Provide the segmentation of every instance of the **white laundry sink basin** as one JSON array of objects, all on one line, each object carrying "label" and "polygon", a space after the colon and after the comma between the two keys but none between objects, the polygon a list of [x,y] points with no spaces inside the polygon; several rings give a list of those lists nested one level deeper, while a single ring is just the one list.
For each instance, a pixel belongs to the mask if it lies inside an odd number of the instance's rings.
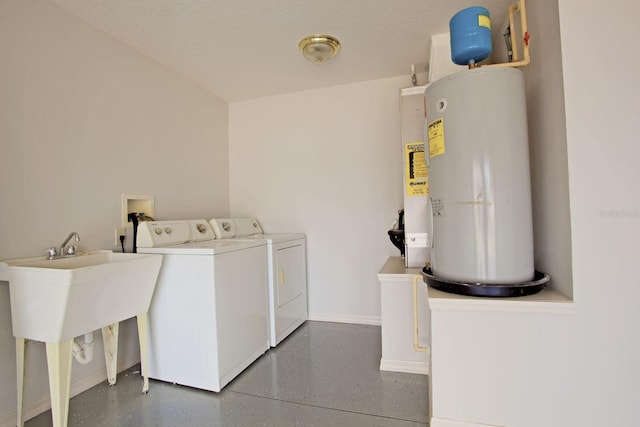
[{"label": "white laundry sink basin", "polygon": [[51,343],[59,343],[98,329],[147,312],[149,307],[162,261],[162,255],[115,253],[108,251],[94,251],[72,257],[49,260],[44,257],[21,259],[0,262],[0,280],[9,281],[13,331],[14,336]]}]

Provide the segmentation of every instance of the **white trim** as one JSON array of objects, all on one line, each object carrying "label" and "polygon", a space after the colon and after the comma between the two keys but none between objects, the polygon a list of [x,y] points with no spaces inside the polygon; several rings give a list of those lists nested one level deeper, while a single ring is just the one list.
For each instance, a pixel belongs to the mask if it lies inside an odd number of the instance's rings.
[{"label": "white trim", "polygon": [[401,91],[401,96],[407,96],[424,94],[428,85],[429,84],[425,85],[419,86],[414,86],[406,88],[402,88]]},{"label": "white trim", "polygon": [[430,427],[506,427],[504,426],[500,426],[491,424],[486,424],[471,422],[454,420],[441,418],[432,417],[430,423]]},{"label": "white trim", "polygon": [[385,359],[381,359],[380,364],[380,370],[383,371],[401,372],[406,373],[428,375],[429,371],[429,366],[428,362],[413,361],[399,360]]},{"label": "white trim", "polygon": [[575,302],[556,291],[548,288],[544,289],[538,293],[528,296],[509,298],[489,298],[465,296],[442,292],[431,287],[427,287],[428,293],[429,308],[433,311],[442,310],[454,310],[484,312],[484,311],[499,312],[510,312],[556,314],[575,314]]},{"label": "white trim", "polygon": [[313,321],[331,322],[342,323],[357,324],[370,325],[381,326],[381,316],[368,316],[346,315],[335,314],[321,313],[311,313],[311,311],[308,315],[308,320]]},{"label": "white trim", "polygon": [[[72,383],[70,389],[70,396],[73,397],[107,380],[107,376],[106,367],[96,371]],[[24,419],[26,421],[50,409],[51,405],[50,397],[48,396],[29,405],[25,405],[23,409]],[[14,411],[0,418],[0,427],[15,427],[17,420],[17,412]],[[137,357],[118,363],[118,372],[121,372],[140,362],[139,355]],[[142,391],[142,381],[139,389]]]}]

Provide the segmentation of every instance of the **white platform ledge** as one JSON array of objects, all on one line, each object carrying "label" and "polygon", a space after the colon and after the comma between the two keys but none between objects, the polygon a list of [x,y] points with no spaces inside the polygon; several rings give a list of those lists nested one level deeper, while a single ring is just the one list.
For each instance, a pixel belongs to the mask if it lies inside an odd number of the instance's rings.
[{"label": "white platform ledge", "polygon": [[563,295],[552,289],[546,288],[535,294],[521,297],[505,298],[472,297],[459,295],[443,292],[434,288],[428,287],[428,291],[429,305],[431,310],[454,310],[477,311],[509,312],[545,313],[566,314],[571,314],[575,313],[575,307],[574,302]]},{"label": "white platform ledge", "polygon": [[[544,313],[567,314],[575,314],[575,306],[574,301],[552,289],[546,288],[536,294],[522,297],[504,298],[479,297],[458,295],[441,291],[424,284],[428,289],[429,310],[453,310],[476,311],[508,312]],[[421,272],[420,268],[405,268],[403,257],[390,257],[378,274],[379,281],[413,280],[413,276]]]}]

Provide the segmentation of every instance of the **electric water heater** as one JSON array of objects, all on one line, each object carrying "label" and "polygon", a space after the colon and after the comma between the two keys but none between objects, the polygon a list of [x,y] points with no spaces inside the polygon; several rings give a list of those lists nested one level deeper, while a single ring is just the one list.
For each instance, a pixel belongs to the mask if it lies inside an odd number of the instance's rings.
[{"label": "electric water heater", "polygon": [[468,283],[507,284],[531,281],[534,277],[533,236],[529,159],[524,80],[521,70],[507,67],[482,67],[467,70],[442,78],[429,85],[426,90],[428,150],[425,150],[429,169],[430,194],[431,260],[431,273],[441,279]]}]

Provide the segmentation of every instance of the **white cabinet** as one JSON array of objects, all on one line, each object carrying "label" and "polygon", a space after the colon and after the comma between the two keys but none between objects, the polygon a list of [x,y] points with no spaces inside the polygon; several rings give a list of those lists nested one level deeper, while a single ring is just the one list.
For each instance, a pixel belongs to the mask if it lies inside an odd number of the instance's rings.
[{"label": "white cabinet", "polygon": [[[589,383],[590,367],[581,360],[581,355],[574,351],[575,319],[574,302],[548,287],[533,295],[510,298],[494,298],[465,296],[447,293],[428,287],[428,298],[430,313],[431,357],[430,392],[431,427],[504,427],[573,426],[578,424],[570,420],[558,418],[553,408],[567,404],[567,380],[574,371],[584,370],[585,384]],[[625,425],[613,422],[590,425]]]},{"label": "white cabinet", "polygon": [[422,280],[419,268],[405,268],[403,257],[390,257],[379,272],[378,277],[381,288],[381,312],[382,356],[380,364],[380,370],[410,373],[429,374],[429,350],[430,340],[429,327],[430,321],[427,300],[426,286]]}]

